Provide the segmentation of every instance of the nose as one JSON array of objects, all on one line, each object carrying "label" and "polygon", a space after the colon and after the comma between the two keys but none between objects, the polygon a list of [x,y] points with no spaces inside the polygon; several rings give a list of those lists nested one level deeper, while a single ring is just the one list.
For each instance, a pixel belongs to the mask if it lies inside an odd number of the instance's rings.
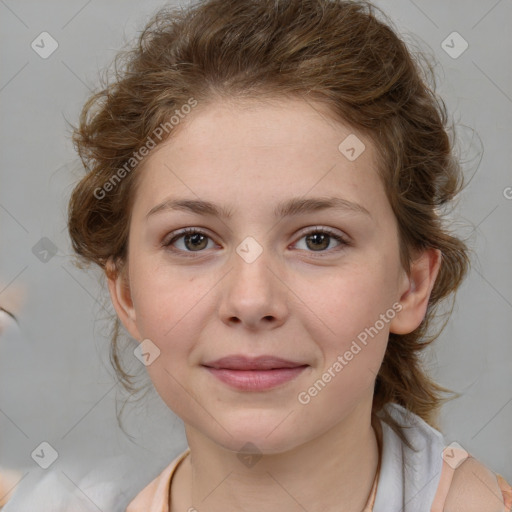
[{"label": "nose", "polygon": [[222,288],[219,314],[222,321],[229,326],[239,324],[252,331],[275,329],[284,323],[289,313],[287,301],[288,295],[288,288],[284,281],[284,271],[277,266],[267,255],[265,249],[254,261],[245,259],[234,251],[231,259],[230,257],[231,270],[226,277]]}]

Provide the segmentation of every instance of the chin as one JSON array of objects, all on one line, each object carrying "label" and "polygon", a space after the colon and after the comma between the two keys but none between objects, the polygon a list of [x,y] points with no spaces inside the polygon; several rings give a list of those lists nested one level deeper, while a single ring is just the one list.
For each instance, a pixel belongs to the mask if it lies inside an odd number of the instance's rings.
[{"label": "chin", "polygon": [[296,429],[290,426],[280,425],[279,427],[279,422],[269,422],[256,425],[254,421],[249,423],[241,422],[229,424],[224,424],[227,431],[233,435],[229,436],[223,429],[221,436],[212,437],[214,441],[226,449],[237,453],[244,452],[253,452],[257,454],[277,454],[289,451],[301,444],[306,440],[298,438]]}]

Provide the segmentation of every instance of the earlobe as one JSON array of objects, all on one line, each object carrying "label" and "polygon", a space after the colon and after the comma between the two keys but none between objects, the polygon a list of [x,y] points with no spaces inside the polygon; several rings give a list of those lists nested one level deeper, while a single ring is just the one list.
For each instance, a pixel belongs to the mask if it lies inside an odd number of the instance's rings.
[{"label": "earlobe", "polygon": [[141,339],[136,323],[136,314],[131,295],[126,268],[121,271],[117,270],[114,265],[109,259],[105,271],[110,295],[112,303],[121,322],[130,335],[137,340]]},{"label": "earlobe", "polygon": [[426,249],[412,262],[410,274],[405,277],[402,293],[399,301],[402,307],[401,311],[393,320],[390,325],[390,332],[397,334],[408,334],[418,327],[424,319],[427,309],[429,299],[441,266],[442,254],[439,249]]}]

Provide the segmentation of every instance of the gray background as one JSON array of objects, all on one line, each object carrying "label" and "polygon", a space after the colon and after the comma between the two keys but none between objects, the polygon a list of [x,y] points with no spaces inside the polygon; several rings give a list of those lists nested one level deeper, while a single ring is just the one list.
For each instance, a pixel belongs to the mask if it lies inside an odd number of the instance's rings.
[{"label": "gray background", "polygon": [[[9,329],[0,340],[0,466],[21,469],[26,483],[45,474],[29,456],[42,441],[48,441],[60,454],[52,470],[66,469],[70,479],[93,467],[98,461],[121,452],[142,463],[140,477],[144,483],[186,446],[182,424],[153,393],[138,405],[129,406],[123,420],[131,440],[118,428],[115,414],[117,391],[108,359],[108,339],[99,273],[80,271],[72,265],[70,244],[66,233],[66,209],[69,193],[82,172],[71,144],[66,120],[75,123],[81,105],[97,83],[98,70],[108,65],[119,48],[142,28],[149,15],[165,3],[159,1],[111,0],[73,1],[0,0],[0,160],[0,299],[7,296],[10,287],[25,286],[28,295],[20,317],[20,330]],[[444,407],[440,421],[448,443],[456,441],[476,457],[512,482],[512,241],[510,224],[512,213],[511,130],[512,123],[511,0],[459,1],[398,0],[378,3],[390,16],[408,42],[436,57],[439,89],[458,125],[458,147],[464,159],[467,176],[473,178],[460,200],[455,229],[469,238],[474,254],[472,272],[458,293],[454,313],[445,331],[425,357],[437,382],[464,395]],[[44,60],[29,45],[44,30],[59,42],[58,50]],[[458,58],[449,57],[440,44],[455,30],[469,43],[469,48]],[[32,251],[44,236],[54,243],[58,252],[44,264]]]}]

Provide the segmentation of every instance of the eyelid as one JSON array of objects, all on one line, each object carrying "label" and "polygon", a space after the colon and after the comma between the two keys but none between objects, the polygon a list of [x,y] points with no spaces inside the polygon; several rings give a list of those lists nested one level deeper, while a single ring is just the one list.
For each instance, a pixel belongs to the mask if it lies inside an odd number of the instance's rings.
[{"label": "eyelid", "polygon": [[[299,231],[295,242],[289,245],[294,245],[305,236],[311,233],[324,233],[339,242],[339,246],[330,250],[316,251],[305,251],[313,255],[318,254],[319,258],[323,254],[331,254],[344,247],[352,245],[352,241],[348,235],[326,226],[313,225],[304,228]],[[165,237],[161,244],[162,247],[180,255],[196,257],[206,252],[205,250],[195,251],[184,251],[179,249],[175,249],[172,245],[175,241],[189,234],[201,234],[216,243],[214,237],[210,235],[207,229],[198,227],[187,227],[170,233],[169,236]],[[197,255],[193,256],[195,252]]]},{"label": "eyelid", "polygon": [[343,232],[337,229],[326,226],[318,225],[314,225],[301,229],[298,233],[298,237],[301,238],[307,234],[314,232],[323,232],[328,234],[334,237],[339,237],[344,243],[349,244],[350,240],[349,236]]},{"label": "eyelid", "polygon": [[[176,249],[172,247],[172,243],[179,239],[188,234],[201,234],[205,236],[209,239],[216,243],[214,238],[205,228],[193,227],[189,227],[177,230],[170,233],[164,238],[161,244],[162,247],[178,253],[185,254],[183,253],[193,254],[195,251],[184,251]],[[198,254],[205,251],[198,251],[197,250]]]}]

